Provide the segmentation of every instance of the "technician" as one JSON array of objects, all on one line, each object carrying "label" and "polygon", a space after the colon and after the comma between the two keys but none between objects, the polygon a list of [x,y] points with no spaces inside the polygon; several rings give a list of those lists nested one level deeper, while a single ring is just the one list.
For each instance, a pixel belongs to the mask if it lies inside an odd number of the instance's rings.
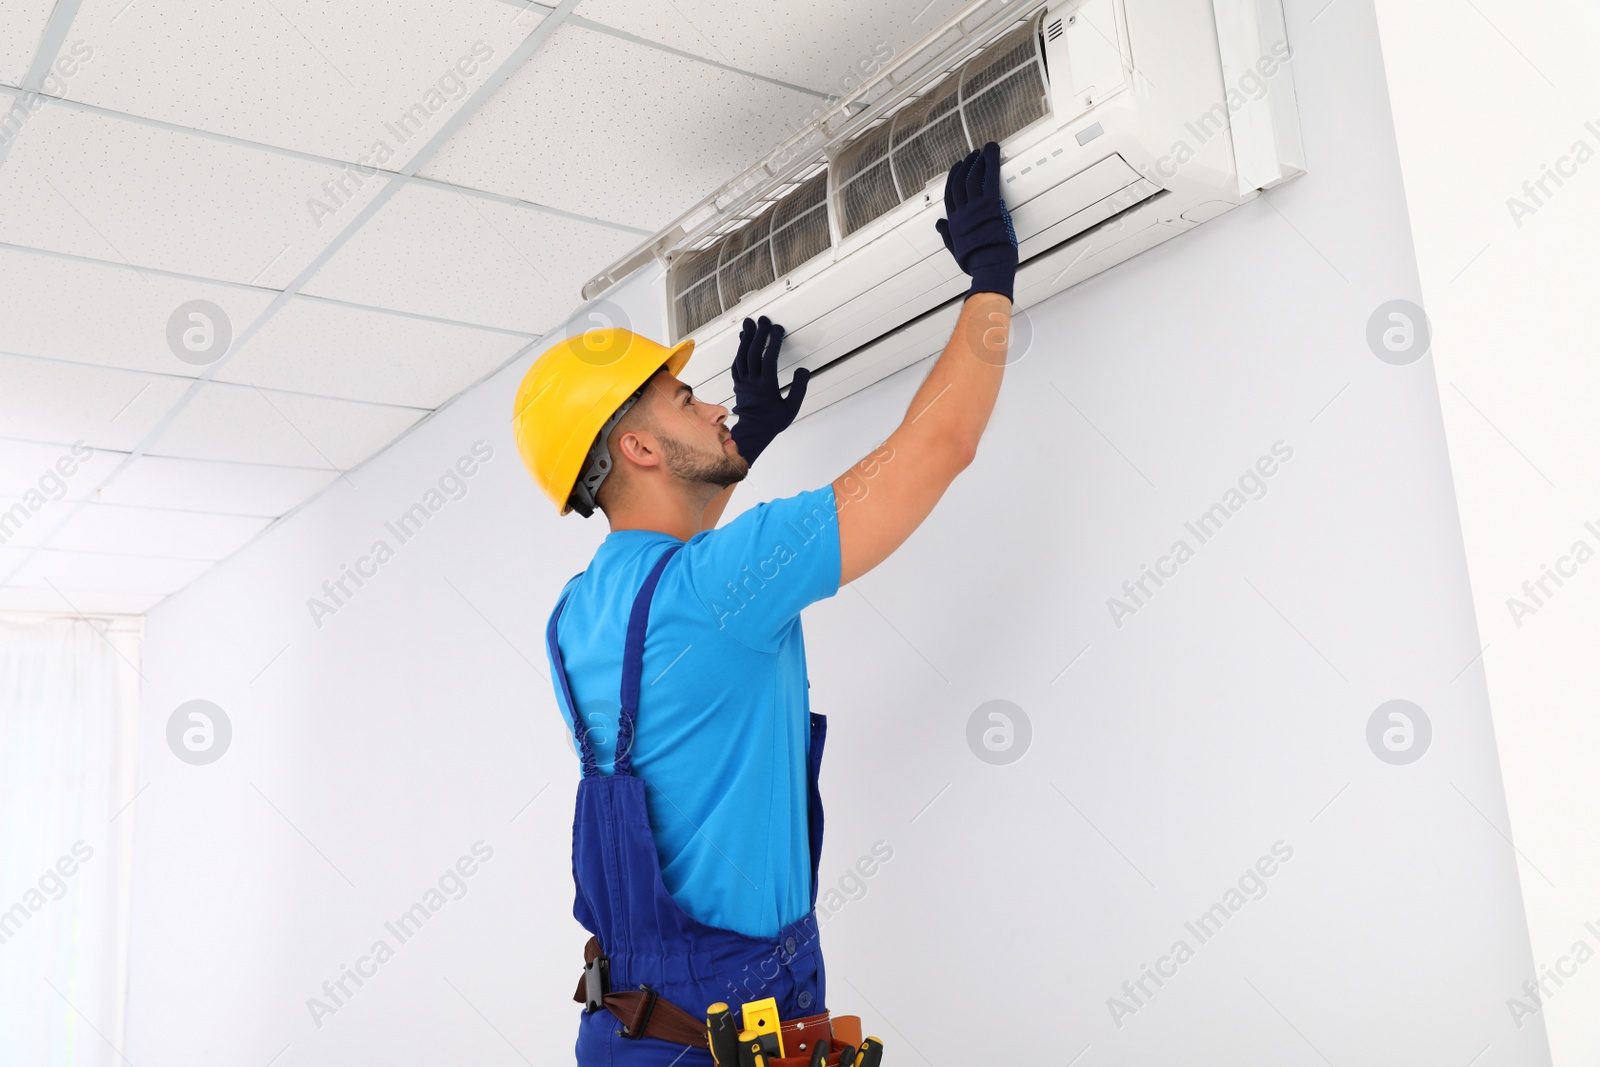
[{"label": "technician", "polygon": [[576,999],[585,1003],[576,1046],[578,1064],[711,1065],[705,1018],[708,1005],[776,998],[791,1059],[807,1034],[828,1037],[824,969],[814,908],[824,826],[817,783],[827,720],[811,712],[800,613],[882,562],[921,524],[956,476],[972,462],[1002,382],[1018,254],[1000,192],[999,146],[991,142],[950,168],[938,231],[971,283],[953,335],[885,444],[824,487],[754,506],[718,529],[731,492],[768,445],[798,415],[810,372],[797,369],[786,398],[777,374],[783,327],[746,319],[733,366],[735,424],[676,377],[690,358],[692,339],[670,349],[622,329],[596,331],[555,344],[530,368],[515,397],[514,428],[523,461],[562,513],[602,511],[611,527],[586,570],[565,585],[547,626],[547,649],[558,701],[580,755],[572,860],[576,918],[592,934]]}]

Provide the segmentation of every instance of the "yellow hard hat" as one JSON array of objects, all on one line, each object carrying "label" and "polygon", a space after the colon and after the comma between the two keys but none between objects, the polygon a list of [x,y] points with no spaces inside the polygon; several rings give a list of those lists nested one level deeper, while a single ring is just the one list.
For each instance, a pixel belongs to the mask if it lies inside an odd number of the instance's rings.
[{"label": "yellow hard hat", "polygon": [[685,366],[695,345],[692,338],[670,348],[622,328],[593,329],[564,339],[546,350],[532,365],[519,386],[514,405],[513,430],[519,453],[533,478],[564,514],[572,509],[573,489],[583,471],[597,436],[623,404],[664,365],[674,376]]}]

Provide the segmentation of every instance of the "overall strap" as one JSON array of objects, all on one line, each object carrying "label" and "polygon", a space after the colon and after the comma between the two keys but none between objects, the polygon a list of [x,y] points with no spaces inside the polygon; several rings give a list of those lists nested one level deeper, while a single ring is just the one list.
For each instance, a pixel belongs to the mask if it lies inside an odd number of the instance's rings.
[{"label": "overall strap", "polygon": [[579,713],[572,695],[557,638],[557,623],[565,607],[572,588],[576,584],[574,580],[569,582],[550,617],[546,632],[547,648],[559,696],[572,720],[574,736],[582,762],[582,777],[593,777],[599,774],[596,758],[588,737],[588,730]]},{"label": "overall strap", "polygon": [[644,643],[653,594],[668,562],[683,547],[683,543],[676,543],[663,552],[647,576],[633,603],[625,639],[620,692],[620,709],[614,766],[615,774],[631,774],[631,747],[636,715],[639,703]]}]

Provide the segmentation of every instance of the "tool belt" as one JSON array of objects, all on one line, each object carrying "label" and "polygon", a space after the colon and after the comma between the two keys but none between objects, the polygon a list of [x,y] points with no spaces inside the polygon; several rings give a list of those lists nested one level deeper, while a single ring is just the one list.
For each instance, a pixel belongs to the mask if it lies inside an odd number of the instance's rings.
[{"label": "tool belt", "polygon": [[[639,990],[610,991],[608,959],[602,954],[598,937],[591,937],[584,947],[585,969],[573,999],[591,1011],[608,1009],[622,1024],[619,1034],[627,1039],[651,1038],[709,1050],[707,1026],[703,1014],[698,1016],[663,998],[642,984]],[[782,1021],[780,1027],[786,1050],[797,1054],[767,1060],[769,1067],[808,1067],[815,1040],[827,1040],[831,1049],[825,1062],[831,1067],[839,1064],[839,1050],[846,1045],[859,1046],[862,1040],[859,1016],[832,1017],[826,1012],[817,1015]]]}]

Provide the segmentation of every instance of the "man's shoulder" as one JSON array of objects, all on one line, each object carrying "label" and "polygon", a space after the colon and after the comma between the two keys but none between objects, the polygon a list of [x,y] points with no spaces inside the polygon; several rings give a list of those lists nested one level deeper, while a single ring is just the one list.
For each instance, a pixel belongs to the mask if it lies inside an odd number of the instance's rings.
[{"label": "man's shoulder", "polygon": [[701,552],[714,551],[718,546],[754,537],[765,539],[776,533],[788,532],[806,541],[837,520],[837,512],[831,485],[757,503],[716,528],[697,533],[685,544],[686,549],[695,549]]},{"label": "man's shoulder", "polygon": [[772,652],[805,606],[836,593],[840,571],[836,510],[831,485],[754,505],[719,528],[698,533],[685,544],[682,574],[700,601],[708,607],[717,628],[756,650]]}]

